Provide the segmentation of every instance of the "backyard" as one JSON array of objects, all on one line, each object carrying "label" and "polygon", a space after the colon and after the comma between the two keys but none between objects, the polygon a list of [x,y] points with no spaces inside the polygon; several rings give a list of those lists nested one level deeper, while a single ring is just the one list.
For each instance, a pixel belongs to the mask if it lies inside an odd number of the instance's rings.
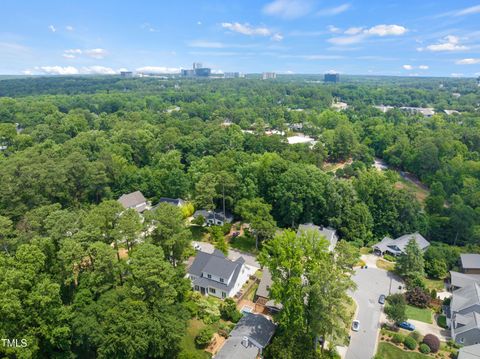
[{"label": "backyard", "polygon": [[432,311],[432,310],[428,308],[418,308],[407,304],[406,309],[406,315],[408,319],[410,319],[420,321],[431,324],[433,323],[432,316],[433,318]]},{"label": "backyard", "polygon": [[181,355],[186,358],[192,357],[200,359],[207,359],[211,358],[211,355],[202,349],[197,348],[195,342],[195,338],[201,330],[207,326],[202,320],[196,319],[191,319],[188,323],[186,334],[183,338],[181,345],[182,350]]}]

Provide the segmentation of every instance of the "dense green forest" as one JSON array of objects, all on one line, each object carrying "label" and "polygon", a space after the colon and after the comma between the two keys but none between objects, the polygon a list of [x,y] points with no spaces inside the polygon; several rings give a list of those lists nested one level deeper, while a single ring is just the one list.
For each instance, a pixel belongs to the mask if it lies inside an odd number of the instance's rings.
[{"label": "dense green forest", "polygon": [[[447,79],[347,78],[346,82],[331,86],[316,82],[316,77],[285,76],[277,81],[247,79],[198,81],[171,79],[124,79],[113,77],[54,77],[0,80],[0,291],[1,338],[23,337],[36,344],[16,354],[20,357],[70,358],[74,356],[107,358],[122,357],[176,358],[179,354],[179,339],[186,327],[190,289],[181,260],[188,254],[189,237],[180,213],[164,206],[142,224],[135,215],[120,215],[124,209],[115,201],[120,195],[139,190],[154,203],[161,197],[184,198],[199,208],[221,208],[224,200],[228,211],[245,218],[246,200],[252,203],[251,213],[267,207],[279,227],[286,228],[309,222],[335,227],[343,239],[362,247],[387,235],[394,237],[417,230],[434,242],[475,246],[480,244],[480,92],[474,80]],[[266,133],[269,128],[292,133],[292,124],[303,124],[302,132],[318,140],[313,146],[302,144],[289,145],[284,136]],[[429,194],[421,203],[409,190],[398,186],[400,173],[409,172],[427,186]],[[381,105],[434,107],[438,114],[428,118],[394,109],[384,114],[372,106]],[[154,222],[162,225],[140,244],[133,244],[143,228]],[[334,98],[349,103],[347,111],[337,112],[329,109]],[[124,242],[132,249],[128,261],[120,259],[117,247]],[[375,156],[384,160],[391,170],[381,171],[373,166]],[[461,114],[447,116],[442,109],[458,110]],[[345,165],[335,171],[327,170],[337,163]],[[6,356],[14,357],[16,349],[7,349]]]}]

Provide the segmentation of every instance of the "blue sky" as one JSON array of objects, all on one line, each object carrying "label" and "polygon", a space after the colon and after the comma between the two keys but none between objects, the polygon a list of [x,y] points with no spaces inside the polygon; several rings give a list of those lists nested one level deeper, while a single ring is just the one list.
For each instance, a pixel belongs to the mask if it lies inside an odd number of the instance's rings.
[{"label": "blue sky", "polygon": [[188,1],[66,0],[60,1],[2,0],[0,16],[0,74],[52,74],[115,73],[122,69],[137,71],[176,72],[181,68],[190,68],[192,62],[198,61],[219,71],[298,73],[321,73],[332,70],[348,74],[368,74],[418,76],[480,76],[480,1],[444,0],[433,1],[417,0],[344,0],[340,1],[324,0],[204,0]]}]

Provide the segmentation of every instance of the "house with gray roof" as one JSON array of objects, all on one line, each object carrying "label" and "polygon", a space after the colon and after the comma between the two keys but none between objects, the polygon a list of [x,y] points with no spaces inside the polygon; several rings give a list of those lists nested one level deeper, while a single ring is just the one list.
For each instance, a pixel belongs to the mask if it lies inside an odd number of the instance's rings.
[{"label": "house with gray roof", "polygon": [[374,252],[375,254],[380,255],[388,254],[390,255],[397,256],[405,253],[405,249],[411,239],[416,241],[421,250],[425,251],[430,244],[422,235],[416,232],[412,234],[406,234],[396,239],[392,239],[388,237],[383,238],[381,242],[378,243],[373,246]]},{"label": "house with gray roof", "polygon": [[195,258],[187,272],[192,284],[194,290],[199,292],[204,295],[210,295],[222,298],[232,297],[239,292],[243,285],[252,273],[252,269],[245,265],[244,257],[240,257],[233,261],[229,259],[219,250],[214,250],[214,253],[209,253],[198,251]]},{"label": "house with gray roof", "polygon": [[146,199],[143,194],[139,191],[137,191],[127,194],[123,194],[118,200],[126,210],[130,208],[135,209],[138,213],[142,213],[146,210],[150,209],[150,204]]},{"label": "house with gray roof", "polygon": [[245,314],[239,321],[231,332],[228,338],[218,353],[214,357],[214,359],[255,359],[261,356],[263,349],[267,346],[274,334],[277,326],[270,320],[263,315],[249,313],[251,314]]},{"label": "house with gray roof", "polygon": [[329,245],[329,251],[333,251],[338,241],[338,237],[335,229],[329,227],[319,226],[315,225],[311,223],[306,223],[308,224],[303,224],[299,225],[297,232],[297,236],[299,236],[303,233],[307,232],[312,231],[317,233],[328,241]]},{"label": "house with gray roof", "polygon": [[233,217],[230,213],[226,212],[224,216],[223,211],[218,210],[212,211],[201,209],[202,210],[198,210],[192,215],[195,219],[201,216],[205,219],[205,224],[209,226],[212,225],[217,225],[221,226],[225,224],[226,223],[230,223],[233,221]]},{"label": "house with gray roof", "polygon": [[459,289],[463,288],[476,283],[480,283],[480,274],[468,274],[454,271],[450,271],[449,288],[450,290],[455,291]]},{"label": "house with gray roof", "polygon": [[452,297],[449,310],[446,312],[447,316],[447,325],[449,325],[451,330],[451,335],[454,341],[463,345],[471,345],[480,343],[480,283],[474,283],[454,291]]},{"label": "house with gray roof", "polygon": [[480,254],[466,253],[468,254],[461,254],[460,257],[460,262],[461,268],[463,273],[470,274],[479,274],[480,276]]},{"label": "house with gray roof", "polygon": [[465,346],[461,348],[460,349],[458,353],[457,359],[480,359],[480,344],[476,344],[474,345]]}]

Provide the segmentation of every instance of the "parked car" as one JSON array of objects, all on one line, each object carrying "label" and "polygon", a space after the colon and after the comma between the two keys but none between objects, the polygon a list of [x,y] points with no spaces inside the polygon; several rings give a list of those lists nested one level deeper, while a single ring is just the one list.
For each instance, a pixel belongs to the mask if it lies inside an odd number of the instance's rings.
[{"label": "parked car", "polygon": [[385,305],[386,296],[382,294],[379,296],[379,298],[378,302],[383,305],[384,303]]},{"label": "parked car", "polygon": [[352,330],[357,332],[358,331],[360,330],[360,322],[358,320],[354,320],[352,323]]},{"label": "parked car", "polygon": [[414,331],[415,330],[415,326],[412,324],[408,322],[404,321],[405,322],[402,322],[398,325],[399,327],[410,331]]}]

